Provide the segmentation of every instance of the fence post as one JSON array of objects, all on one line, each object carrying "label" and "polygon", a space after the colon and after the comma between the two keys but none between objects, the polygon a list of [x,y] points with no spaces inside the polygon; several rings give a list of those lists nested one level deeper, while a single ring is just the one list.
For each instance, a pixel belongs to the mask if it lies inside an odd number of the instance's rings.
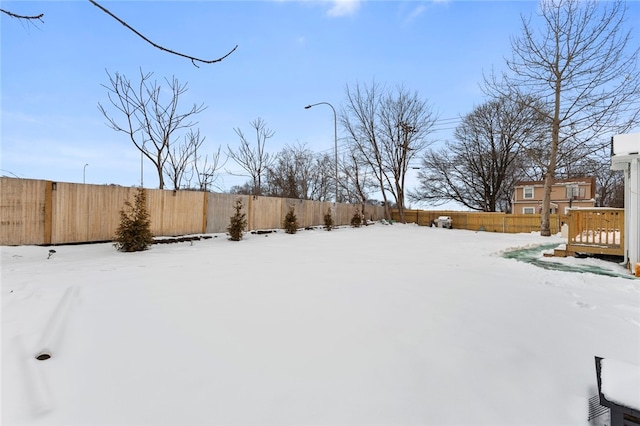
[{"label": "fence post", "polygon": [[203,192],[203,211],[202,230],[202,234],[206,233],[207,229],[207,219],[208,199],[208,192],[204,191]]},{"label": "fence post", "polygon": [[53,213],[52,209],[53,205],[53,191],[56,183],[51,181],[45,181],[44,208],[44,236],[43,240],[45,245],[50,245],[52,242],[52,233]]},{"label": "fence post", "polygon": [[253,205],[252,201],[255,196],[256,195],[248,195],[247,198],[247,230],[252,230],[253,228]]}]

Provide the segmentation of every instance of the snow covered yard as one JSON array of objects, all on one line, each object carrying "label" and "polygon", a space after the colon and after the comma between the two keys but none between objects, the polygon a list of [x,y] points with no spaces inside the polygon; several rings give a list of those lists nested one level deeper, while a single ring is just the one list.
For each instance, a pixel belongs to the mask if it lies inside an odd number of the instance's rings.
[{"label": "snow covered yard", "polygon": [[[500,256],[505,250],[564,241],[535,234],[499,234],[401,225],[365,227],[248,236],[239,243],[227,241],[224,235],[191,243],[157,245],[142,253],[119,253],[109,244],[57,247],[49,260],[47,247],[2,247],[2,424],[124,425],[293,424],[353,425],[484,424],[587,424],[588,398],[597,394],[594,355],[639,364],[640,355],[640,280],[551,270]],[[600,266],[625,273],[617,264],[599,261]],[[555,262],[595,262],[591,259],[548,259]],[[53,357],[41,362],[34,357],[46,349]]]}]

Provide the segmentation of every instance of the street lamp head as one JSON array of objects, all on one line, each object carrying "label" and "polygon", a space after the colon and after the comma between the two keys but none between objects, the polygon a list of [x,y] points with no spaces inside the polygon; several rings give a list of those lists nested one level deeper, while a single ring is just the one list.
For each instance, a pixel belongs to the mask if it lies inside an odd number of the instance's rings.
[{"label": "street lamp head", "polygon": [[310,109],[312,106],[313,105],[308,105],[303,108],[307,109]]}]

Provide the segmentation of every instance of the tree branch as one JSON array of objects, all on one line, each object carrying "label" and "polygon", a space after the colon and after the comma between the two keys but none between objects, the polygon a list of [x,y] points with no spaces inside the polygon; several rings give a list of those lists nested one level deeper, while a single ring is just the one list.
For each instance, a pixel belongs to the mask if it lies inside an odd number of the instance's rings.
[{"label": "tree branch", "polygon": [[238,45],[234,46],[230,51],[223,56],[216,59],[210,60],[202,59],[188,55],[168,49],[155,43],[147,38],[124,21],[104,7],[99,4],[94,0],[89,0],[89,2],[100,9],[104,12],[109,15],[148,43],[157,48],[163,51],[182,57],[186,58],[191,60],[194,66],[198,67],[197,62],[205,63],[206,64],[210,64],[222,61],[230,55],[237,49]]},{"label": "tree branch", "polygon": [[38,20],[44,23],[43,19],[41,18],[45,15],[42,13],[38,15],[32,16],[19,15],[6,10],[0,8],[0,12],[4,13],[13,18],[27,20]]}]

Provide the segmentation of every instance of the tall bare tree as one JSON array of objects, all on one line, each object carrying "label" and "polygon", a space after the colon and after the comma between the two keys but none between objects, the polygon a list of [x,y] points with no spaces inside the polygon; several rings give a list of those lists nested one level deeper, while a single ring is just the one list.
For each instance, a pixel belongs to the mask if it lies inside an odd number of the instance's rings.
[{"label": "tall bare tree", "polygon": [[341,122],[347,131],[351,143],[374,173],[385,202],[388,207],[387,191],[394,197],[399,213],[400,221],[404,222],[405,184],[405,177],[408,170],[410,161],[420,155],[431,142],[427,139],[436,121],[436,116],[427,102],[419,97],[417,92],[410,92],[400,85],[393,90],[382,88],[374,82],[368,87],[361,88],[358,83],[353,89],[346,87],[347,106],[341,116]]},{"label": "tall bare tree", "polygon": [[537,29],[523,15],[521,36],[512,39],[512,58],[506,61],[508,71],[499,78],[493,75],[484,79],[487,91],[501,97],[506,96],[526,104],[530,94],[547,104],[539,113],[545,116],[550,136],[544,172],[544,193],[541,223],[541,235],[550,236],[550,195],[562,146],[566,144],[581,145],[593,153],[600,148],[598,142],[609,136],[626,131],[640,120],[640,74],[637,69],[640,49],[637,43],[632,43],[631,30],[625,30],[627,5],[621,1],[601,2],[594,0],[542,0],[538,14],[542,25]]},{"label": "tall bare tree", "polygon": [[252,181],[252,195],[262,195],[262,179],[266,171],[271,165],[273,160],[270,155],[266,150],[266,143],[276,132],[267,127],[266,122],[259,117],[250,123],[251,126],[255,132],[256,141],[254,145],[250,142],[240,128],[233,128],[240,139],[240,145],[237,150],[233,150],[228,145],[228,155],[232,159],[248,174]]},{"label": "tall bare tree", "polygon": [[351,87],[347,86],[345,90],[346,94],[346,106],[340,115],[340,120],[348,135],[349,142],[355,155],[361,160],[361,164],[371,169],[379,190],[383,199],[386,220],[391,218],[387,194],[385,190],[385,176],[381,142],[379,138],[377,113],[379,108],[381,93],[384,89],[374,81],[368,86],[362,86],[358,83]]},{"label": "tall bare tree", "polygon": [[[151,81],[152,73],[145,73],[140,69],[140,82],[135,86],[123,75],[116,72],[113,76],[107,71],[109,79],[109,85],[102,84],[108,91],[108,99],[119,115],[118,119],[99,102],[98,107],[107,120],[107,125],[116,131],[125,133],[140,152],[153,163],[158,175],[160,189],[164,189],[164,171],[166,162],[171,160],[170,152],[182,129],[189,129],[198,123],[190,120],[206,108],[203,104],[195,104],[184,111],[178,111],[178,103],[180,96],[187,91],[187,84],[180,84],[174,76],[171,80],[165,79],[169,89],[164,91],[156,81]],[[164,100],[161,94],[169,92],[169,98]],[[198,139],[192,139],[190,143],[195,143]]]},{"label": "tall bare tree", "polygon": [[484,103],[465,116],[454,132],[455,141],[445,143],[447,147],[437,150],[429,150],[422,160],[419,176],[420,186],[409,198],[416,201],[426,201],[436,204],[454,201],[471,209],[488,212],[509,210],[512,189],[515,181],[521,178],[528,160],[524,146],[528,146],[534,141],[540,141],[546,135],[544,123],[540,121],[537,112],[521,103],[514,103],[504,97]]},{"label": "tall bare tree", "polygon": [[411,161],[419,156],[433,141],[427,139],[436,121],[436,116],[431,107],[426,101],[420,99],[417,92],[410,93],[404,87],[400,86],[393,91],[389,91],[382,99],[379,111],[380,134],[382,142],[383,161],[386,181],[389,189],[395,199],[399,214],[400,221],[405,222],[404,210],[405,206],[405,178]]}]

